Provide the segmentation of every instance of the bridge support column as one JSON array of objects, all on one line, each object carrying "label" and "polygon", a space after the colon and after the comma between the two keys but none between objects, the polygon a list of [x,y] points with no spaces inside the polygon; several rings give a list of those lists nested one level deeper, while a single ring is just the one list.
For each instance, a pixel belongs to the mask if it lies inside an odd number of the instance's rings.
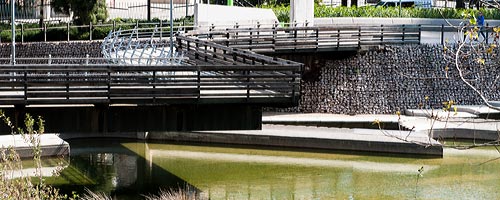
[{"label": "bridge support column", "polygon": [[313,26],[314,24],[314,0],[291,0],[290,11],[290,20],[291,26]]}]

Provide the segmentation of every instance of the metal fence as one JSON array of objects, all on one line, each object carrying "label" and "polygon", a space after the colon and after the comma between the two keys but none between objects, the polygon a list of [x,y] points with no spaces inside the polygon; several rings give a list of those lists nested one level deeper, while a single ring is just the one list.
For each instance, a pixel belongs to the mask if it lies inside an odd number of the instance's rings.
[{"label": "metal fence", "polygon": [[[194,0],[173,0],[173,7],[170,8],[170,0],[125,0],[118,2],[114,0],[106,1],[107,10],[109,15],[108,19],[114,19],[118,18],[123,19],[127,19],[150,20],[154,19],[169,20],[170,16],[170,9],[172,9],[174,19],[180,19],[194,14]],[[28,3],[16,4],[16,21],[27,23],[36,23],[40,20],[41,14],[41,9],[45,10],[43,15],[44,21],[51,23],[70,22],[71,20],[71,16],[66,14],[57,12],[48,4],[42,5],[37,1],[37,3],[28,4]],[[11,5],[3,0],[0,0],[0,22],[10,22]]]}]

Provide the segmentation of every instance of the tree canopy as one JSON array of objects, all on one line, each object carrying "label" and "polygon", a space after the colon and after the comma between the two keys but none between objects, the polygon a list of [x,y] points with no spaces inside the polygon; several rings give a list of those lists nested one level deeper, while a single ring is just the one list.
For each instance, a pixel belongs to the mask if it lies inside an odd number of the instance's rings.
[{"label": "tree canopy", "polygon": [[51,0],[51,5],[56,11],[61,12],[68,14],[71,12],[73,13],[73,22],[76,24],[83,24],[96,23],[100,21],[104,22],[108,16],[108,12],[107,12],[105,0]]}]

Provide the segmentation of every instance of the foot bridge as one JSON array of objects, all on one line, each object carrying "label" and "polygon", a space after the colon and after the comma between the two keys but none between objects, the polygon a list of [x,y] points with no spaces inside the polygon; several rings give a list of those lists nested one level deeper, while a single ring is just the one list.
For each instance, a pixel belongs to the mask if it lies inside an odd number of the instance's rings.
[{"label": "foot bridge", "polygon": [[111,32],[102,44],[103,58],[18,58],[15,65],[8,63],[0,65],[0,104],[7,113],[18,124],[22,124],[24,113],[43,116],[46,121],[46,132],[110,133],[115,132],[181,131],[198,130],[228,130],[261,129],[262,106],[278,106],[283,107],[297,105],[300,97],[300,83],[303,64],[257,53],[271,53],[335,51],[357,50],[365,46],[408,43],[420,43],[419,27],[398,26],[384,27],[347,27],[239,28],[220,30],[212,29],[206,32],[177,35],[170,45],[170,40],[159,34],[157,29],[137,29]]}]

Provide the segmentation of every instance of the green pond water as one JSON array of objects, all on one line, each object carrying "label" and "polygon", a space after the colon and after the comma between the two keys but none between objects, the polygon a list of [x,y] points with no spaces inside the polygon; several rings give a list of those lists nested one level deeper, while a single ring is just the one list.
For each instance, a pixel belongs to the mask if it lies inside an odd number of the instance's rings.
[{"label": "green pond water", "polygon": [[[500,155],[494,148],[462,150],[445,149],[444,158],[416,158],[374,154],[350,154],[346,152],[301,152],[288,149],[256,149],[241,147],[206,146],[185,144],[149,143],[126,140],[97,140],[70,140],[71,156],[65,160],[65,167],[60,176],[47,178],[48,182],[69,193],[73,191],[83,192],[83,188],[107,193],[119,199],[140,199],[142,194],[154,194],[161,188],[189,187],[191,191],[202,197],[213,199],[500,199],[500,159],[496,160]],[[423,171],[420,177],[418,170],[423,167]]]}]

